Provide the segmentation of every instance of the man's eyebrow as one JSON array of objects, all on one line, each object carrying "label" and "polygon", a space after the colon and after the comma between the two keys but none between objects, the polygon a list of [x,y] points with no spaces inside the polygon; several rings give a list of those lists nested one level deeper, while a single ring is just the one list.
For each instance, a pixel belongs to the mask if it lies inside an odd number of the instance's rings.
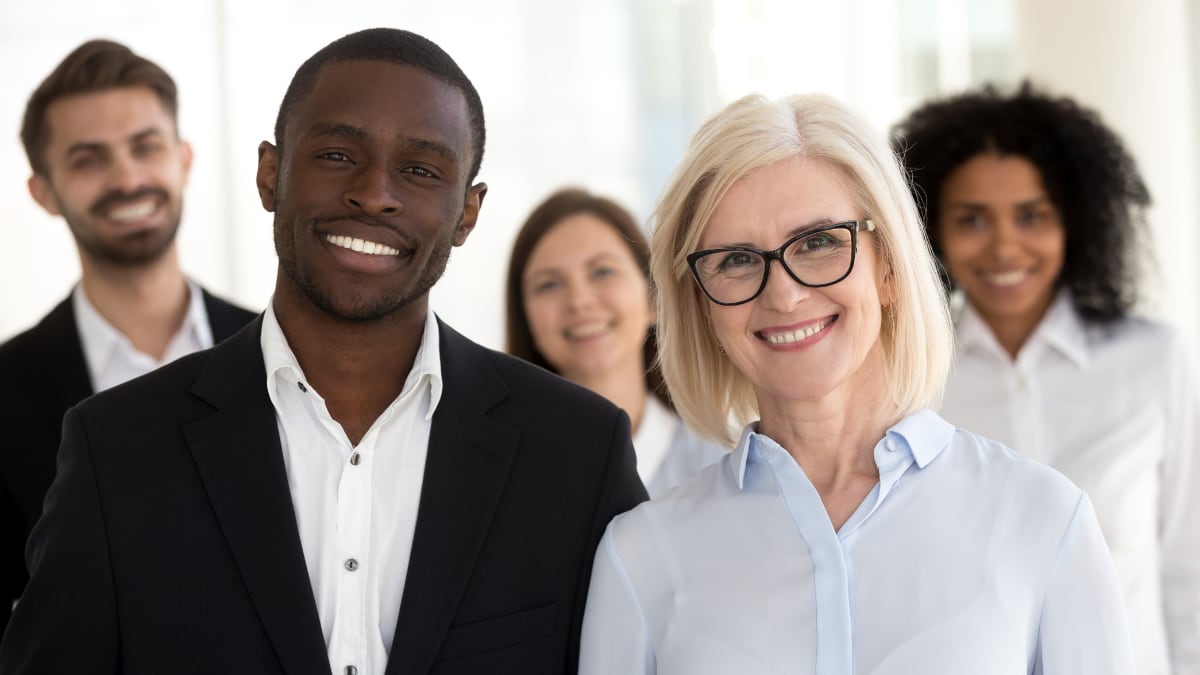
[{"label": "man's eyebrow", "polygon": [[319,136],[344,137],[356,140],[365,140],[368,136],[367,132],[362,128],[347,124],[341,123],[318,123],[309,128],[308,133],[312,135]]},{"label": "man's eyebrow", "polygon": [[[69,157],[75,154],[83,152],[105,152],[108,144],[100,141],[88,141],[86,140],[77,142],[69,146],[64,153],[64,157]],[[165,136],[163,130],[157,127],[149,127],[130,136],[127,142],[134,143],[140,142],[154,136]]]},{"label": "man's eyebrow", "polygon": [[[343,123],[318,123],[309,128],[309,134],[317,136],[342,137],[364,142],[370,137],[366,129]],[[401,136],[399,141],[407,151],[418,152],[431,152],[438,155],[451,162],[458,162],[458,154],[446,144],[437,141],[416,137],[409,137]]]},{"label": "man's eyebrow", "polygon": [[441,156],[448,161],[454,163],[458,163],[458,155],[453,149],[442,143],[426,139],[409,137],[401,140],[407,150],[421,152],[432,152]]}]

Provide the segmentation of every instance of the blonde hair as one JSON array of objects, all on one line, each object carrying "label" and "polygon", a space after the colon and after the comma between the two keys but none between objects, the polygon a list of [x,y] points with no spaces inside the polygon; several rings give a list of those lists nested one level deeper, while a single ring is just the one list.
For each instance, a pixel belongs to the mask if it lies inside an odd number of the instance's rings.
[{"label": "blonde hair", "polygon": [[652,217],[651,272],[658,291],[658,332],[661,368],[680,416],[695,430],[729,445],[735,441],[728,423],[744,424],[759,417],[752,383],[723,356],[708,319],[709,302],[696,287],[685,259],[695,249],[718,203],[733,184],[755,170],[787,159],[802,158],[821,160],[838,169],[857,207],[874,222],[880,269],[890,274],[893,303],[883,313],[881,335],[886,386],[901,415],[939,404],[953,354],[952,324],[937,269],[908,185],[887,142],[841,104],[825,95],[807,94],[770,101],[759,95],[744,96],[705,122],[695,136]]}]

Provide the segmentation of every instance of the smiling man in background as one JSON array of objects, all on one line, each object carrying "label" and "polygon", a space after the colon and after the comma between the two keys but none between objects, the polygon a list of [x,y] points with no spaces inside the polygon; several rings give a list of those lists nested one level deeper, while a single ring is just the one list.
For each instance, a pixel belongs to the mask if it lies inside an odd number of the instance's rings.
[{"label": "smiling man in background", "polygon": [[182,212],[182,195],[192,159],[192,148],[178,136],[176,85],[163,69],[113,41],[95,40],[79,46],[43,81],[28,101],[20,134],[33,172],[27,184],[34,199],[50,214],[64,217],[76,243],[83,274],[71,294],[34,327],[0,345],[0,418],[6,438],[0,453],[0,569],[4,569],[0,629],[8,622],[10,605],[20,596],[27,580],[23,552],[31,528],[42,512],[43,499],[53,478],[65,410],[93,393],[120,384],[187,353],[213,346],[255,316],[207,293],[181,272],[175,243]]}]

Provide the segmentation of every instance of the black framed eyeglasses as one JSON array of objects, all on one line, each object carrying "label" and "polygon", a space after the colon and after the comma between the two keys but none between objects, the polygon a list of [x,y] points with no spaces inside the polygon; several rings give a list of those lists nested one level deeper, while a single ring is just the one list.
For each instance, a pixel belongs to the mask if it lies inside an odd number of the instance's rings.
[{"label": "black framed eyeglasses", "polygon": [[792,279],[803,286],[818,288],[833,285],[845,279],[853,269],[857,248],[857,232],[876,230],[873,222],[869,219],[823,225],[798,234],[773,251],[740,246],[697,251],[688,255],[686,259],[696,281],[707,297],[716,304],[730,306],[747,303],[759,296],[767,284],[771,260],[777,260]]}]

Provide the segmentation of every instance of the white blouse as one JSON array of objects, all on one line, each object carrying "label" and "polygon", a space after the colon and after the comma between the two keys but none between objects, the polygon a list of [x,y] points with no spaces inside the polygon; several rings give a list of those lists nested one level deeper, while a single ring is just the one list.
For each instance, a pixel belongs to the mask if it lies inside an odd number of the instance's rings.
[{"label": "white blouse", "polygon": [[1088,493],[1116,564],[1130,618],[1139,675],[1200,675],[1200,376],[1193,348],[1168,326],[1130,317],[1108,325],[1087,324],[1075,313],[1069,293],[1061,292],[1015,359],[1011,359],[973,308],[966,302],[957,316],[958,352],[941,413],[947,420],[1016,448],[1022,454],[1055,467]]},{"label": "white blouse", "polygon": [[703,439],[688,428],[682,420],[653,395],[648,394],[639,427],[632,438],[637,458],[638,472],[651,498],[657,498],[703,468],[721,459],[729,452],[717,443]]},{"label": "white blouse", "polygon": [[1132,656],[1118,582],[1088,498],[1060,474],[993,442],[950,425],[926,410],[900,421],[874,448],[880,481],[840,530],[834,530],[818,494],[794,459],[779,444],[747,427],[735,452],[660,499],[647,502],[613,520],[597,551],[583,627],[580,675],[678,674],[901,675],[1011,675],[1018,672],[1046,675],[1130,675]]}]

